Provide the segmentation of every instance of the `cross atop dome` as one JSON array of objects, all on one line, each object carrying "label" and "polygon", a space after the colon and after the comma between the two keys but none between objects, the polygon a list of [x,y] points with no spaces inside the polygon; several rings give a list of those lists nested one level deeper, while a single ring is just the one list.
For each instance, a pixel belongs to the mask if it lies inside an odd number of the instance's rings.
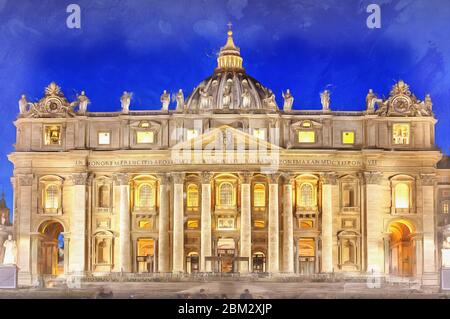
[{"label": "cross atop dome", "polygon": [[216,70],[220,71],[223,70],[239,70],[244,71],[242,64],[243,60],[240,54],[240,49],[235,44],[233,38],[232,23],[230,22],[227,24],[229,29],[227,33],[227,40],[225,45],[220,50],[219,56],[217,62],[218,60],[218,65]]}]

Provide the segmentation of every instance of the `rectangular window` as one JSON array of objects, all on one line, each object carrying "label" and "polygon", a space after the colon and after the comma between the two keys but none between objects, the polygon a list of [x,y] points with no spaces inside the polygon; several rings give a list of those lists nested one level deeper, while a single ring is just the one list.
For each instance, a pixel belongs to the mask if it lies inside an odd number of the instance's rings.
[{"label": "rectangular window", "polygon": [[154,143],[154,132],[152,131],[139,131],[135,134],[137,134],[137,143],[140,144],[150,144]]},{"label": "rectangular window", "polygon": [[407,123],[397,123],[393,125],[393,144],[396,145],[406,145],[410,144],[410,125]]},{"label": "rectangular window", "polygon": [[234,218],[218,218],[218,229],[221,230],[230,230],[235,228],[234,225]]},{"label": "rectangular window", "polygon": [[186,137],[188,141],[189,140],[197,137],[198,135],[198,130],[194,129],[189,129],[188,128],[187,133]]},{"label": "rectangular window", "polygon": [[298,134],[298,142],[301,143],[315,143],[315,131],[299,131]]},{"label": "rectangular window", "polygon": [[98,144],[101,145],[109,145],[110,143],[110,132],[99,132],[98,135]]},{"label": "rectangular window", "polygon": [[260,229],[265,228],[265,221],[263,220],[254,220],[254,228],[258,228]]},{"label": "rectangular window", "polygon": [[342,144],[354,144],[355,142],[355,133],[350,131],[345,131],[347,132],[342,132]]},{"label": "rectangular window", "polygon": [[309,229],[313,228],[313,220],[299,220],[299,228],[302,229]]},{"label": "rectangular window", "polygon": [[153,224],[151,219],[146,219],[144,220],[140,220],[138,224],[140,229],[146,229],[148,230],[153,228]]},{"label": "rectangular window", "polygon": [[265,133],[265,129],[253,129],[253,136],[256,138],[265,140],[263,139],[267,138],[264,136],[266,135]]},{"label": "rectangular window", "polygon": [[442,213],[444,214],[448,214],[449,212],[449,203],[448,201],[444,201],[443,203],[442,201]]},{"label": "rectangular window", "polygon": [[61,145],[61,126],[59,125],[45,125],[44,128],[44,144],[47,145]]},{"label": "rectangular window", "polygon": [[199,220],[195,219],[191,219],[187,221],[187,228],[190,229],[198,229],[199,227]]}]

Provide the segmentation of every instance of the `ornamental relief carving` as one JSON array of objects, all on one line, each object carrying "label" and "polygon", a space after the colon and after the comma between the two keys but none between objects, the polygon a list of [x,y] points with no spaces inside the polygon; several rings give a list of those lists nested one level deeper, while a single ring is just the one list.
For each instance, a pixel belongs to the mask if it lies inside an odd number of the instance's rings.
[{"label": "ornamental relief carving", "polygon": [[364,180],[365,184],[369,185],[370,184],[377,185],[381,184],[382,176],[381,172],[364,172]]},{"label": "ornamental relief carving", "polygon": [[118,173],[113,176],[113,179],[116,184],[123,186],[129,185],[130,179],[131,179],[129,174],[123,173]]},{"label": "ornamental relief carving", "polygon": [[326,173],[322,173],[321,176],[322,183],[327,185],[336,185],[337,183],[337,174],[333,172],[324,172]]},{"label": "ornamental relief carving", "polygon": [[436,175],[434,174],[420,174],[421,185],[422,184],[424,186],[434,186],[436,179]]},{"label": "ornamental relief carving", "polygon": [[19,175],[18,177],[19,185],[22,186],[32,186],[33,181],[33,177],[34,178],[32,174],[28,174],[30,175]]}]

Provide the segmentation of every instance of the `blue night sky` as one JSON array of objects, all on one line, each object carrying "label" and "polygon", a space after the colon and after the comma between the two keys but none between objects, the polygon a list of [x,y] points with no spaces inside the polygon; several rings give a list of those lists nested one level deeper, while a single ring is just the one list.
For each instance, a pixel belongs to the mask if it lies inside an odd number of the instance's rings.
[{"label": "blue night sky", "polygon": [[[370,87],[380,96],[388,95],[392,85],[399,79],[405,80],[420,100],[429,92],[433,100],[435,114],[439,121],[436,129],[437,143],[445,153],[450,153],[449,125],[450,77],[450,0],[426,0],[296,0],[276,1],[254,0],[186,0],[182,1],[64,0],[0,0],[0,108],[2,112],[0,131],[0,186],[5,190],[9,206],[12,207],[10,179],[12,166],[5,156],[13,150],[15,135],[14,123],[18,110],[17,102],[21,94],[26,94],[29,101],[36,101],[42,97],[44,88],[50,81],[56,81],[70,100],[74,100],[77,92],[84,90],[91,101],[89,111],[112,111],[121,109],[119,99],[124,90],[133,92],[132,109],[160,109],[159,97],[164,89],[174,92],[180,88],[187,94],[204,78],[211,74],[216,65],[216,54],[226,40],[227,22],[232,21],[236,45],[240,46],[247,72],[274,91],[281,105],[281,90],[290,88],[295,98],[294,109],[320,109],[319,92],[326,88],[331,90],[331,109],[336,110],[362,110],[365,106],[365,97]],[[71,2],[81,6],[81,29],[69,29],[66,25],[66,8]],[[369,29],[366,25],[367,16],[366,7],[372,3],[380,4],[382,23],[381,29]]]}]

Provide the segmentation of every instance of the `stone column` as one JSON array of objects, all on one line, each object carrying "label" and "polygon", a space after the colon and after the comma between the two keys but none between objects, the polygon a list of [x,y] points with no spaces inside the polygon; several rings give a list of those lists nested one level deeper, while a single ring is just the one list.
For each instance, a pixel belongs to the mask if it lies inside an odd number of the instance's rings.
[{"label": "stone column", "polygon": [[415,246],[415,257],[416,265],[415,273],[417,277],[421,277],[421,276],[423,272],[423,254],[422,256],[423,249],[422,245],[423,241],[422,234],[418,233],[417,233],[413,235],[413,238]]},{"label": "stone column", "polygon": [[326,172],[321,176],[322,182],[322,218],[321,222],[322,228],[321,234],[322,244],[321,253],[322,259],[321,268],[322,266],[321,272],[326,273],[331,273],[333,270],[333,189],[337,182],[336,174],[331,172],[330,173]]},{"label": "stone column", "polygon": [[206,172],[201,173],[202,187],[202,193],[201,216],[201,241],[200,264],[200,272],[211,272],[211,262],[206,262],[206,257],[210,257],[212,255],[211,236],[211,181],[210,181],[213,174]]},{"label": "stone column", "polygon": [[[17,243],[18,254],[17,257],[17,261],[19,269],[19,284],[31,284],[31,237],[30,233],[31,231],[31,216],[32,206],[31,207],[32,194],[33,174],[26,174],[18,176],[18,200],[18,215],[17,217],[18,225],[14,228],[18,230]],[[37,260],[33,261],[37,263]]]},{"label": "stone column", "polygon": [[382,194],[381,181],[382,176],[381,172],[364,172],[365,181],[366,215],[366,225],[367,247],[366,253],[367,259],[367,267],[366,271],[369,272],[379,273],[384,271],[383,236],[383,231],[381,203]]},{"label": "stone column", "polygon": [[283,190],[284,194],[283,201],[283,271],[287,273],[294,273],[294,251],[293,228],[293,202],[292,189],[294,181],[294,176],[287,173],[284,177],[284,186]]},{"label": "stone column", "polygon": [[434,209],[434,201],[435,197],[434,194],[435,174],[421,174],[422,200],[423,235],[423,270],[422,283],[426,286],[436,286],[439,284],[436,266],[436,250],[438,246],[436,243]]},{"label": "stone column", "polygon": [[385,233],[383,234],[384,252],[384,272],[385,274],[389,274],[390,262],[390,253],[389,255],[390,249],[390,239],[391,233]]},{"label": "stone column", "polygon": [[69,273],[82,273],[85,271],[86,257],[86,189],[87,173],[80,173],[71,175],[72,187],[72,194],[71,227],[70,232],[71,234],[69,262]]},{"label": "stone column", "polygon": [[168,178],[166,174],[160,174],[159,197],[158,235],[158,272],[170,272],[170,246],[169,223],[169,215]]},{"label": "stone column", "polygon": [[184,195],[183,197],[184,189],[184,173],[175,173],[172,175],[174,186],[174,193],[173,197],[174,201],[173,206],[174,211],[173,226],[173,262],[172,269],[174,273],[184,271]]},{"label": "stone column", "polygon": [[119,270],[122,272],[131,272],[132,270],[131,238],[130,233],[131,224],[130,211],[130,203],[129,199],[130,193],[130,186],[129,184],[130,178],[128,174],[120,173],[115,176],[116,181],[119,186],[119,196],[120,200],[119,205],[119,249],[120,253],[119,264]]},{"label": "stone column", "polygon": [[247,172],[245,172],[240,174],[241,182],[241,190],[240,231],[240,257],[248,257],[248,262],[241,261],[240,264],[239,271],[244,274],[249,272],[252,270],[250,268],[252,255],[251,250],[251,190],[250,181],[252,174]]},{"label": "stone column", "polygon": [[268,226],[268,273],[279,273],[279,217],[278,194],[278,182],[279,174],[270,174],[269,177],[269,203]]}]

